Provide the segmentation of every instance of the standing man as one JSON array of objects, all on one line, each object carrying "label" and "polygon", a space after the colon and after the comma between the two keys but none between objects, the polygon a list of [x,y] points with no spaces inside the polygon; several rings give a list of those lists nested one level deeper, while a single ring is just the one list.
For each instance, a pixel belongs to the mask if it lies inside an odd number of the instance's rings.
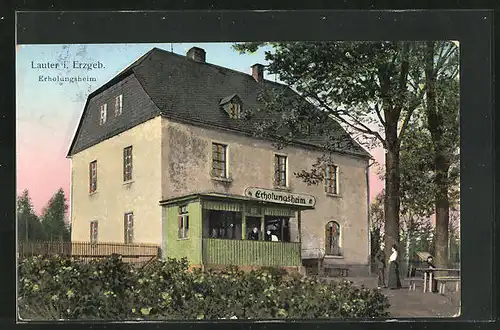
[{"label": "standing man", "polygon": [[435,293],[438,292],[437,284],[437,280],[433,277],[435,277],[435,272],[431,270],[436,268],[436,267],[433,262],[433,257],[429,255],[427,259],[427,266],[429,270],[426,271],[427,275],[427,278],[430,279],[430,274],[432,273],[433,276],[432,283],[429,283],[429,287],[431,288],[431,291]]},{"label": "standing man", "polygon": [[383,241],[380,246],[380,250],[376,252],[375,259],[377,263],[378,279],[378,286],[379,290],[382,287],[386,288],[385,279],[386,263],[386,259],[385,250],[384,252],[385,245]]}]

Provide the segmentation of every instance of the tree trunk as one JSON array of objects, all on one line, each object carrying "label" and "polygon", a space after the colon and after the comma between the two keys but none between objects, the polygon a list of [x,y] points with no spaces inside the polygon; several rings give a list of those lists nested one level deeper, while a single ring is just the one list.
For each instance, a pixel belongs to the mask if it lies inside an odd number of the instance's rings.
[{"label": "tree trunk", "polygon": [[400,246],[400,228],[399,224],[400,204],[400,174],[399,167],[400,163],[399,154],[399,146],[397,140],[397,121],[395,126],[391,125],[387,121],[386,130],[386,142],[385,165],[386,169],[385,182],[385,198],[384,202],[385,222],[385,244],[387,253],[385,257],[389,258],[393,245],[396,245],[398,250],[398,260],[402,254]]},{"label": "tree trunk", "polygon": [[406,247],[406,258],[407,272],[407,276],[410,277],[410,273],[411,247],[411,240],[413,236],[412,230],[413,222],[413,217],[410,210],[408,215],[408,219],[406,231],[406,243],[405,241]]},{"label": "tree trunk", "polygon": [[449,254],[448,244],[449,236],[449,216],[448,179],[447,181],[449,166],[443,156],[437,156],[435,162],[436,174],[435,178],[436,188],[435,213],[436,213],[435,242],[435,249],[436,257],[435,259],[437,267],[448,268]]},{"label": "tree trunk", "polygon": [[448,173],[450,167],[450,163],[443,145],[443,120],[442,115],[437,107],[436,100],[436,75],[434,65],[434,60],[435,42],[430,41],[426,43],[425,64],[426,94],[426,108],[428,127],[431,135],[434,155],[434,181],[436,189],[435,192],[435,210],[436,220],[434,240],[435,246],[435,262],[437,267],[446,268],[448,264],[448,247],[449,213],[449,201],[448,192],[449,188]]}]

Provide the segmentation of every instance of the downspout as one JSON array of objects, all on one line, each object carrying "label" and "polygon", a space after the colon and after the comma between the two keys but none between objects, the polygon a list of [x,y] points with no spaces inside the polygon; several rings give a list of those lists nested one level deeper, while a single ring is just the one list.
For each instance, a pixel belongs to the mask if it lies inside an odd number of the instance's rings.
[{"label": "downspout", "polygon": [[374,161],[372,163],[367,165],[365,169],[366,180],[367,194],[366,198],[367,204],[367,225],[368,247],[368,272],[370,276],[371,274],[371,226],[370,205],[370,187],[369,172],[369,168],[376,163],[375,162],[372,157],[370,159]]}]

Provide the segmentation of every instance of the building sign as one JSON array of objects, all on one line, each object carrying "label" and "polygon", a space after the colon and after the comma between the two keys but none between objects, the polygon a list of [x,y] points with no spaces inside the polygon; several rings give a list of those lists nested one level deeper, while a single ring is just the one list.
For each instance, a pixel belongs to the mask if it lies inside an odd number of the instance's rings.
[{"label": "building sign", "polygon": [[271,190],[259,188],[250,187],[245,190],[245,196],[249,197],[263,201],[286,204],[289,205],[310,206],[314,206],[316,201],[314,196],[303,194],[291,193],[284,191]]}]

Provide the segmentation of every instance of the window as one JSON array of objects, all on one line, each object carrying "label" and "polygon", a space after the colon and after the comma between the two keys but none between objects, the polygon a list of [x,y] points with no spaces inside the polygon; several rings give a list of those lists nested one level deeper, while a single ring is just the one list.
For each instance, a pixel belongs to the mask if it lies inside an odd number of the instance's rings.
[{"label": "window", "polygon": [[325,192],[329,194],[333,194],[337,195],[338,193],[338,166],[334,165],[328,165],[325,170]]},{"label": "window", "polygon": [[340,239],[340,225],[335,221],[331,221],[327,223],[325,230],[325,255],[341,256]]},{"label": "window", "polygon": [[126,183],[126,181],[131,181],[132,179],[132,146],[130,146],[123,149],[123,179]]},{"label": "window", "polygon": [[287,242],[291,242],[290,224],[289,217],[265,216],[264,220],[265,228],[264,239],[271,241],[274,234],[278,241]]},{"label": "window", "polygon": [[133,229],[134,219],[133,212],[129,212],[124,215],[124,242],[125,244],[129,244],[133,243]]},{"label": "window", "polygon": [[275,185],[279,187],[286,187],[287,185],[287,157],[282,155],[275,155]]},{"label": "window", "polygon": [[299,124],[299,130],[303,135],[308,136],[311,134],[311,128],[310,124],[306,122],[303,122]]},{"label": "window", "polygon": [[107,104],[105,103],[100,106],[100,125],[102,125],[106,122],[107,112]]},{"label": "window", "polygon": [[227,178],[227,146],[222,144],[212,143],[212,176],[219,178]]},{"label": "window", "polygon": [[92,161],[89,166],[89,193],[92,193],[96,191],[97,189],[97,161]]},{"label": "window", "polygon": [[92,243],[96,243],[98,239],[98,221],[91,221],[90,224],[90,242]]},{"label": "window", "polygon": [[183,239],[188,238],[189,226],[189,218],[187,205],[184,205],[179,207],[178,228],[178,238]]},{"label": "window", "polygon": [[121,94],[115,97],[115,116],[118,116],[122,114],[123,100],[123,95]]},{"label": "window", "polygon": [[224,98],[220,100],[219,105],[221,106],[231,119],[237,119],[241,118],[241,114],[242,104],[241,99],[235,94],[232,95]]},{"label": "window", "polygon": [[229,107],[229,111],[228,113],[230,118],[233,119],[239,119],[241,116],[241,105],[238,103],[230,103]]},{"label": "window", "polygon": [[209,210],[207,216],[208,214],[208,237],[212,238],[225,239],[241,239],[242,235],[242,216],[240,212],[226,211],[213,210]]}]

